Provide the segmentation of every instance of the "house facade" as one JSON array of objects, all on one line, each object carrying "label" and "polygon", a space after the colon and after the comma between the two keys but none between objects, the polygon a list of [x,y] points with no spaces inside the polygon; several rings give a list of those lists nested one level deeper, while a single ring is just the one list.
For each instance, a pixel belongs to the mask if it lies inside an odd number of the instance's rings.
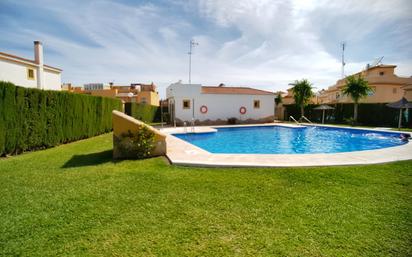
[{"label": "house facade", "polygon": [[61,75],[62,71],[61,69],[44,64],[43,47],[41,42],[35,40],[34,45],[34,61],[6,53],[0,52],[0,80],[11,82],[18,86],[48,90],[61,90]]},{"label": "house facade", "polygon": [[[407,84],[412,84],[412,77],[400,77],[395,74],[396,65],[376,65],[378,66],[369,67],[363,71],[354,74],[355,76],[360,75],[367,81],[372,90],[368,96],[360,100],[361,103],[387,103],[399,101],[406,93],[405,89]],[[346,82],[346,79],[340,79],[332,86],[325,90],[321,91],[317,98],[317,104],[353,103],[353,100],[348,96],[344,95],[341,91]]]},{"label": "house facade", "polygon": [[89,95],[105,97],[116,98],[120,99],[124,102],[131,102],[151,105],[154,106],[159,106],[159,95],[156,89],[156,85],[152,83],[151,84],[133,83],[130,85],[115,85],[112,83],[107,84],[99,83],[90,83],[85,85],[82,87],[75,87],[70,84],[64,84],[62,88],[67,91],[75,93],[89,94]]},{"label": "house facade", "polygon": [[[364,70],[352,75],[356,76],[360,75],[367,81],[372,90],[367,97],[361,99],[360,103],[389,103],[398,101],[403,97],[409,97],[412,83],[412,77],[401,77],[396,75],[395,72],[396,65],[380,65],[369,67]],[[342,90],[346,82],[346,77],[337,81],[335,85],[331,86],[316,93],[310,100],[310,104],[326,104],[349,103],[353,103],[351,97],[343,94]],[[283,105],[287,105],[294,104],[294,98],[292,88],[289,88],[286,95],[283,98]]]},{"label": "house facade", "polygon": [[177,82],[167,87],[166,94],[169,105],[170,121],[186,122],[195,121],[226,121],[231,118],[235,118],[240,121],[245,121],[249,120],[258,121],[273,121],[275,109],[274,99],[275,93],[246,87],[227,87],[223,85],[217,86],[203,86],[200,84],[184,84]]}]

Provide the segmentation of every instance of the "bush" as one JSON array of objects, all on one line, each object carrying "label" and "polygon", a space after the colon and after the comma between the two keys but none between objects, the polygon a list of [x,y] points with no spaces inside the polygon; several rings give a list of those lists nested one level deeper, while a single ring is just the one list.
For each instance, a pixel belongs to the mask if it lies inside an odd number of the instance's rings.
[{"label": "bush", "polygon": [[232,118],[228,118],[227,123],[232,125],[237,124],[237,118],[233,117]]},{"label": "bush", "polygon": [[344,118],[344,122],[349,125],[353,126],[356,125],[356,122],[354,118],[352,117],[348,118]]},{"label": "bush", "polygon": [[115,143],[119,152],[121,153],[122,158],[141,159],[149,157],[154,147],[155,140],[155,134],[145,126],[141,126],[137,131],[133,133],[129,130],[127,133],[123,133],[118,137],[114,136]]},{"label": "bush", "polygon": [[11,83],[0,81],[0,157],[9,154],[17,154],[26,151],[46,148],[73,141],[90,137],[111,131],[112,127],[112,121],[111,114],[112,110],[122,110],[122,103],[116,99],[106,98],[55,91],[47,91],[35,89],[19,87]]},{"label": "bush", "polygon": [[132,103],[125,103],[125,112],[126,114],[135,118],[139,120],[147,123],[160,122],[160,107],[146,104]]},{"label": "bush", "polygon": [[[399,109],[396,109],[387,107],[385,103],[370,104],[366,103],[361,103],[358,107],[358,124],[369,126],[384,126],[397,127],[399,114]],[[328,104],[336,109],[332,110],[326,110],[325,122],[330,123],[335,123],[340,124],[347,123],[349,119],[353,117],[353,113],[354,105],[349,103],[345,104],[339,103],[341,104]],[[305,116],[314,122],[321,122],[322,116],[322,111],[312,109],[320,105],[312,105],[305,106]],[[285,109],[285,119],[289,119],[289,116],[300,117],[300,110],[294,105],[284,105]],[[403,116],[402,126],[412,127],[412,120],[410,116],[407,122]]]}]

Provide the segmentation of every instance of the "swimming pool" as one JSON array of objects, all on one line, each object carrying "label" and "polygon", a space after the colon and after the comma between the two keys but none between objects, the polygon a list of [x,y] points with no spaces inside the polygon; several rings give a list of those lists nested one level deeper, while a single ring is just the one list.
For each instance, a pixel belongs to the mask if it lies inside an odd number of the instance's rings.
[{"label": "swimming pool", "polygon": [[279,126],[250,126],[248,127],[233,127],[217,128],[217,132],[213,133],[201,133],[173,134],[177,137],[203,149],[211,153],[265,154],[299,154],[348,152],[378,149],[402,145],[407,142],[400,140],[401,133],[331,127],[324,127],[312,126],[291,128]]}]

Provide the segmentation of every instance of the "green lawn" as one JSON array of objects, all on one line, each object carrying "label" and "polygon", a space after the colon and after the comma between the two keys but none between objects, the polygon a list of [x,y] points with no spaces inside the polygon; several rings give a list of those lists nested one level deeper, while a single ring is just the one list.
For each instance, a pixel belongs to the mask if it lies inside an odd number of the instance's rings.
[{"label": "green lawn", "polygon": [[90,139],[46,150],[0,160],[0,256],[7,256],[255,256],[412,256],[412,161],[380,165],[324,168],[241,169],[195,168],[170,166],[163,157],[141,161],[124,161],[115,163],[111,161],[111,133]]}]

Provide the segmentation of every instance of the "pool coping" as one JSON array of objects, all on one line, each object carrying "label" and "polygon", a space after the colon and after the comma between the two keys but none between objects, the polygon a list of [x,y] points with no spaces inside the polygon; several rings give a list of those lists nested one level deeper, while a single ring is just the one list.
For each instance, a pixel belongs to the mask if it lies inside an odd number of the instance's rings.
[{"label": "pool coping", "polygon": [[[180,127],[174,128],[160,129],[167,134],[166,140],[167,144],[167,157],[172,164],[188,166],[219,167],[299,167],[322,166],[356,165],[369,164],[377,164],[412,159],[412,141],[403,145],[372,150],[335,153],[301,154],[220,154],[211,153],[174,136],[170,134],[183,129]],[[214,126],[198,126],[194,127],[194,133],[208,133],[203,131],[211,131],[207,128],[236,127],[259,126],[283,126],[293,128],[303,127],[300,125],[285,123],[266,123],[264,124],[232,125]],[[376,128],[356,128],[330,125],[312,124],[304,124],[304,126],[318,126],[385,132],[412,134],[411,132],[395,131]]]}]

